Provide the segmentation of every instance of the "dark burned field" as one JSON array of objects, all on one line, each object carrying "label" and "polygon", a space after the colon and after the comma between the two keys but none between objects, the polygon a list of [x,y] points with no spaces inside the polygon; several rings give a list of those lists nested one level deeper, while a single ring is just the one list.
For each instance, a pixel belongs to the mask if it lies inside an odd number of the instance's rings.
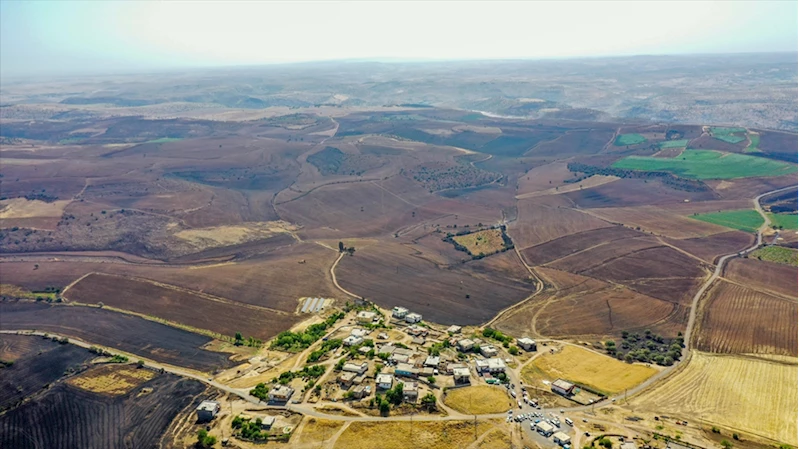
[{"label": "dark burned field", "polygon": [[2,349],[0,359],[15,362],[11,367],[0,368],[0,411],[6,410],[60,378],[67,372],[77,372],[83,369],[84,364],[95,357],[85,349],[69,344],[61,344],[41,337],[12,335],[0,335],[0,345]]},{"label": "dark burned field", "polygon": [[196,381],[188,380],[169,374],[161,374],[140,387],[153,389],[150,393],[142,394],[139,387],[126,395],[111,397],[85,391],[61,382],[37,398],[0,416],[0,447],[25,449],[30,448],[64,448],[71,447],[94,448],[144,448],[157,447],[175,416],[185,408],[199,400],[198,396],[205,391],[205,386]]},{"label": "dark burned field", "polygon": [[172,288],[143,280],[100,274],[91,274],[72,286],[66,295],[70,300],[86,304],[101,304],[167,320],[196,328],[203,329],[231,337],[234,329],[246,336],[251,336],[265,340],[288,328],[298,320],[297,316],[264,308],[207,296],[182,289]]},{"label": "dark burned field", "polygon": [[0,302],[0,329],[5,330],[35,330],[57,333],[81,339],[88,342],[140,355],[159,362],[186,367],[206,372],[232,366],[228,354],[208,351],[200,348],[212,340],[210,338],[133,316],[96,308],[76,306],[59,306],[19,301],[21,302]]}]

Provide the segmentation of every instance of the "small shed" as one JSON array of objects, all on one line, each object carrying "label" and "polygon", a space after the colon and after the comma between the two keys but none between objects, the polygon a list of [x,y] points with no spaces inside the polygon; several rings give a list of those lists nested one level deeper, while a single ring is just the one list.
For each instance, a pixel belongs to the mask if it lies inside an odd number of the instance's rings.
[{"label": "small shed", "polygon": [[559,432],[554,433],[553,438],[554,442],[562,446],[568,445],[571,443],[571,439],[568,435],[564,433],[559,431]]},{"label": "small shed", "polygon": [[196,409],[197,417],[199,422],[207,422],[212,420],[219,412],[221,407],[219,403],[215,401],[206,400],[202,401]]}]

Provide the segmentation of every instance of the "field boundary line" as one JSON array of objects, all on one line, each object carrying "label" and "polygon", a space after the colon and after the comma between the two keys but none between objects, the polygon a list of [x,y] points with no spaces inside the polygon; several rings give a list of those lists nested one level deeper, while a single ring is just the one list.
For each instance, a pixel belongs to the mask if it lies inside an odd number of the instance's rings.
[{"label": "field boundary line", "polygon": [[92,271],[85,274],[76,279],[66,286],[64,288],[61,293],[62,298],[68,301],[68,300],[69,299],[64,296],[70,288],[78,283],[83,280],[90,275],[94,273],[97,273]]}]

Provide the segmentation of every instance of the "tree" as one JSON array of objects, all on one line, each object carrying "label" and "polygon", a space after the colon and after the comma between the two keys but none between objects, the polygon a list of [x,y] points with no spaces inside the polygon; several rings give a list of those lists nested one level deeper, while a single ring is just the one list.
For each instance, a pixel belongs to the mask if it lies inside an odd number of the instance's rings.
[{"label": "tree", "polygon": [[428,375],[427,380],[430,384],[435,384],[436,382],[436,378],[433,376],[429,376]]},{"label": "tree", "polygon": [[733,446],[733,444],[727,440],[725,439],[726,440],[722,440],[721,443],[722,447],[726,449],[731,449]]},{"label": "tree", "polygon": [[735,433],[734,432],[732,436],[734,440],[739,441],[740,439],[739,434]]},{"label": "tree", "polygon": [[513,346],[508,349],[509,354],[510,354],[515,356],[519,354],[519,351],[517,347],[515,346]]},{"label": "tree", "polygon": [[345,249],[344,245],[342,241],[339,241],[338,244],[339,252],[344,252],[345,250]]},{"label": "tree", "polygon": [[142,368],[146,365],[145,364],[144,360],[138,360],[137,365],[138,368]]},{"label": "tree", "polygon": [[431,393],[427,394],[421,398],[421,402],[423,406],[429,409],[435,409],[436,407],[436,396]]},{"label": "tree", "polygon": [[236,332],[235,335],[235,345],[240,346],[242,343],[243,345],[243,337],[241,333],[240,332]]},{"label": "tree", "polygon": [[208,432],[204,429],[199,430],[197,435],[198,439],[195,446],[199,448],[209,448],[213,447],[216,443],[216,437],[208,435]]}]

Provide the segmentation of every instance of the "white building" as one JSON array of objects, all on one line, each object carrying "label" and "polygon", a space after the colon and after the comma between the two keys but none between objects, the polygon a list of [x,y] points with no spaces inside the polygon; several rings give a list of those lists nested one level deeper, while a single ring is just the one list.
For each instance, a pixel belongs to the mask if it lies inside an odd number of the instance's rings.
[{"label": "white building", "polygon": [[409,312],[410,311],[406,308],[400,307],[394,307],[392,310],[392,317],[399,319],[404,319],[405,317]]},{"label": "white building", "polygon": [[548,423],[544,421],[535,424],[535,429],[540,433],[548,437],[549,436],[553,433],[554,429],[554,427]]},{"label": "white building", "polygon": [[408,402],[415,403],[418,398],[418,387],[416,382],[408,382],[403,384],[403,401]]},{"label": "white building", "polygon": [[465,368],[453,368],[453,374],[454,382],[457,384],[466,383],[470,383],[470,373],[469,369],[464,367]]},{"label": "white building", "polygon": [[356,320],[361,323],[372,323],[377,317],[377,313],[376,313],[372,311],[359,311],[356,316]]},{"label": "white building", "polygon": [[554,442],[562,446],[568,445],[572,442],[571,441],[570,437],[566,434],[562,432],[558,432],[554,433],[553,438]]},{"label": "white building", "polygon": [[529,338],[526,337],[524,338],[517,339],[517,342],[518,346],[527,351],[536,351],[537,347],[535,341]]},{"label": "white building", "polygon": [[268,396],[270,402],[288,402],[293,394],[295,390],[291,387],[279,385],[274,387],[269,391]]},{"label": "white building", "polygon": [[364,374],[368,368],[368,363],[364,362],[360,365],[353,363],[345,363],[341,369],[346,372],[350,372],[360,374]]},{"label": "white building", "polygon": [[480,352],[483,356],[488,358],[493,357],[495,357],[498,353],[498,351],[496,347],[492,345],[483,345],[481,346],[480,347]]},{"label": "white building", "polygon": [[456,334],[461,332],[462,328],[461,326],[455,325],[451,325],[447,330],[448,333],[451,334]]},{"label": "white building", "polygon": [[343,344],[346,346],[354,346],[359,344],[363,342],[364,339],[361,337],[350,335],[343,340]]},{"label": "white building", "polygon": [[408,313],[405,317],[405,321],[409,323],[417,323],[422,321],[422,315],[417,313]]},{"label": "white building", "polygon": [[355,328],[351,330],[350,335],[358,337],[363,337],[367,336],[370,332],[368,330],[360,328]]},{"label": "white building", "polygon": [[393,387],[393,377],[389,374],[378,374],[376,378],[377,389],[387,390]]},{"label": "white building", "polygon": [[569,382],[562,379],[559,379],[551,383],[551,390],[556,393],[566,396],[570,395],[573,393],[575,386],[574,384]]},{"label": "white building", "polygon": [[466,338],[468,339],[463,339],[457,342],[458,349],[463,352],[468,352],[472,350],[473,350],[475,343],[473,340]]},{"label": "white building", "polygon": [[487,372],[491,373],[504,372],[506,368],[505,362],[500,358],[492,358],[484,360],[476,360],[476,367],[479,372]]},{"label": "white building", "polygon": [[217,414],[220,410],[220,404],[215,401],[205,400],[200,403],[196,410],[198,421],[203,422],[207,422],[212,420]]}]

